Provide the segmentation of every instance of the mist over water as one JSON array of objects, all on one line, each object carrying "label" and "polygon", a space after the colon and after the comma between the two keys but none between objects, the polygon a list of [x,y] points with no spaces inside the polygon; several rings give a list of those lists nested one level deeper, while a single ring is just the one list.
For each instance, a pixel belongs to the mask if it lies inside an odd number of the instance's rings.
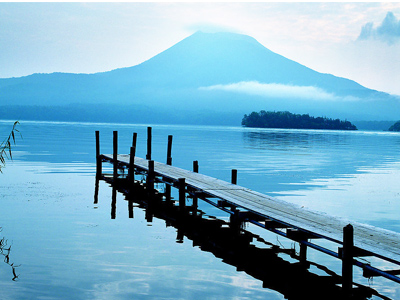
[{"label": "mist over water", "polygon": [[[19,128],[24,138],[18,138],[13,154],[14,161],[8,161],[0,177],[1,203],[0,218],[1,236],[6,238],[11,248],[9,259],[16,266],[17,280],[12,282],[13,274],[9,264],[0,263],[0,287],[6,299],[41,299],[46,298],[67,299],[156,299],[233,299],[284,299],[283,295],[275,291],[263,288],[261,282],[193,246],[191,242],[176,243],[176,229],[155,218],[150,224],[146,219],[144,212],[135,206],[133,219],[128,218],[128,205],[121,194],[117,194],[116,220],[110,218],[111,187],[100,181],[98,205],[93,204],[95,177],[95,149],[94,130],[100,130],[101,153],[112,153],[112,130],[119,130],[119,153],[129,153],[133,132],[138,132],[137,155],[145,158],[147,125],[76,123],[27,122],[22,121]],[[386,132],[257,129],[230,127],[153,125],[153,160],[166,162],[167,136],[173,134],[172,165],[191,170],[193,160],[199,160],[199,173],[230,181],[231,169],[237,169],[239,185],[325,213],[399,232],[400,190],[398,183],[400,172],[400,134]],[[400,296],[400,287],[384,280],[374,279],[373,286],[382,288],[394,300]],[[326,262],[336,271],[341,265],[311,253],[320,262]],[[0,121],[0,131],[4,137],[12,122]],[[209,214],[224,218],[223,213],[206,207]],[[356,281],[362,277],[357,273]]]}]

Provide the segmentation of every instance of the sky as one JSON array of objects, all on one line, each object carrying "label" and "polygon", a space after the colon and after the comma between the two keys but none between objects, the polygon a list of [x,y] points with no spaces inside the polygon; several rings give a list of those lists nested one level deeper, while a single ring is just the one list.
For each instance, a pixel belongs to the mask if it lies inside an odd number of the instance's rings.
[{"label": "sky", "polygon": [[209,32],[229,31],[251,36],[267,48],[317,71],[351,79],[367,87],[400,96],[400,18],[400,2],[384,2],[380,3],[364,2],[252,2],[122,2],[118,3],[104,2],[68,3],[46,2],[40,3],[0,2],[0,78],[17,77],[38,73],[66,72],[71,73],[94,73],[137,65],[163,51],[199,30]]}]

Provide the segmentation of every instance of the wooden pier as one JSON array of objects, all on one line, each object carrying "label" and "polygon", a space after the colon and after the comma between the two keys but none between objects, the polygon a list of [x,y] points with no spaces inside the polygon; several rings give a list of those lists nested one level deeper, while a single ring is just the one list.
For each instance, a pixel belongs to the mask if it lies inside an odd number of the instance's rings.
[{"label": "wooden pier", "polygon": [[[151,127],[148,127],[147,159],[140,158],[135,156],[136,144],[136,134],[134,134],[130,154],[118,154],[117,132],[114,132],[114,154],[100,154],[99,132],[96,133],[97,176],[102,176],[102,162],[109,162],[113,164],[113,174],[109,177],[116,181],[118,177],[126,176],[127,180],[131,182],[132,186],[135,181],[135,174],[142,174],[146,179],[146,187],[149,192],[154,191],[155,182],[165,184],[164,195],[165,201],[171,201],[171,187],[179,188],[179,207],[183,212],[186,208],[186,196],[193,198],[193,205],[196,209],[198,198],[230,214],[232,220],[240,223],[249,222],[292,240],[300,244],[300,262],[307,263],[307,246],[342,260],[342,289],[351,293],[353,285],[353,265],[362,268],[366,277],[381,276],[393,281],[400,283],[398,266],[392,270],[382,270],[358,259],[360,257],[370,256],[389,262],[395,266],[400,264],[400,234],[390,231],[363,224],[352,222],[352,224],[331,216],[306,209],[294,204],[276,199],[241,186],[236,184],[237,170],[232,170],[232,181],[228,182],[198,173],[198,161],[193,162],[193,171],[186,170],[172,166],[171,148],[172,142],[172,136],[168,136],[167,158],[165,164],[151,160]],[[320,239],[327,240],[338,246],[335,251],[317,244]],[[118,170],[128,170],[123,172]]]}]

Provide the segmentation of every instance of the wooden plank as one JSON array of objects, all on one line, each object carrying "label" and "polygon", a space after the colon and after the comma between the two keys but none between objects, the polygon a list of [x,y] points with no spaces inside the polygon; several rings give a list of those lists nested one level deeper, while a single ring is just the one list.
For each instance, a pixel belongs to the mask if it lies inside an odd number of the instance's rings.
[{"label": "wooden plank", "polygon": [[[212,177],[171,166],[158,162],[154,162],[155,166],[155,173],[176,181],[180,178],[185,178],[187,185],[195,189],[205,192],[223,200],[225,200],[245,209],[264,216],[269,219],[276,220],[289,224],[293,227],[313,233],[341,244],[343,240],[343,228],[350,223],[350,222],[339,218],[334,217],[318,212],[309,210],[292,203],[276,199],[241,186],[232,184]],[[400,262],[400,234],[372,226],[351,221],[354,228],[354,244],[355,246],[396,262]],[[148,171],[148,164],[147,160],[141,158],[135,157],[135,165]],[[118,160],[125,164],[129,164],[129,155],[118,155]],[[112,155],[103,155],[111,159]]]}]

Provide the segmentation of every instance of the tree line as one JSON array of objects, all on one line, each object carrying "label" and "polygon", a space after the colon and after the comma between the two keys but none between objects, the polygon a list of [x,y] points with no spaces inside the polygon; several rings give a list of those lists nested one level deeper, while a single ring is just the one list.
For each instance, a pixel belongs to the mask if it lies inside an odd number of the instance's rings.
[{"label": "tree line", "polygon": [[294,114],[287,111],[281,111],[275,112],[262,110],[258,113],[253,111],[250,115],[245,114],[242,120],[242,126],[249,127],[272,128],[308,129],[320,129],[343,130],[357,130],[357,127],[347,120],[343,121],[339,119],[334,119],[323,117],[313,117],[308,114]]}]

